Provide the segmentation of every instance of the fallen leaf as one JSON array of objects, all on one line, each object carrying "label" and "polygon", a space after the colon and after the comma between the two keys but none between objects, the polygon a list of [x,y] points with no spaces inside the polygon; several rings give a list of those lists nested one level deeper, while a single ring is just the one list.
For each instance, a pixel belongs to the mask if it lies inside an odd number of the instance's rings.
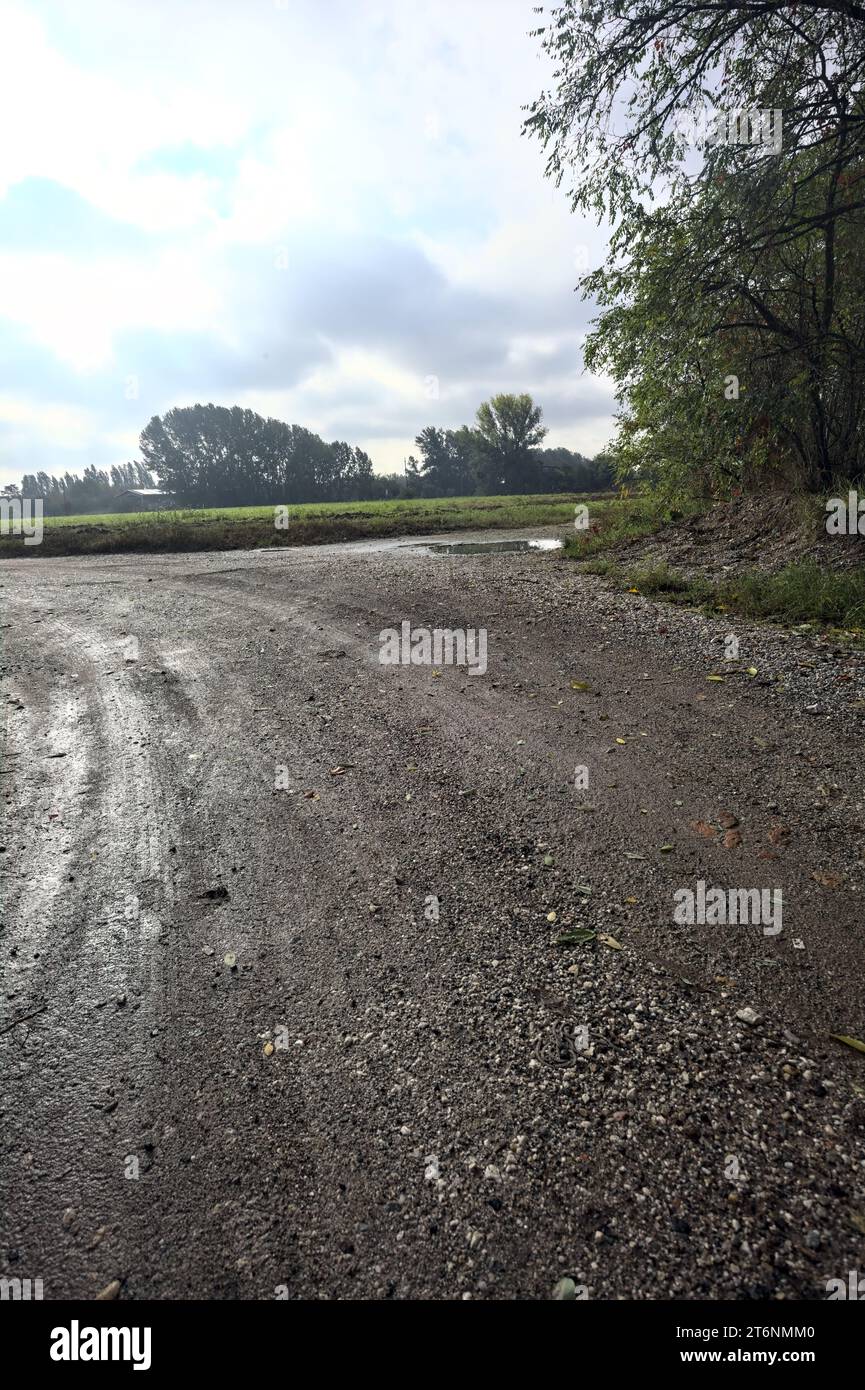
[{"label": "fallen leaf", "polygon": [[723,847],[729,849],[740,846],[742,842],[742,838],[741,833],[737,830],[730,830],[723,836]]},{"label": "fallen leaf", "polygon": [[865,1053],[865,1043],[857,1039],[847,1035],[841,1035],[829,1034],[830,1037],[846,1045],[859,1052]]},{"label": "fallen leaf", "polygon": [[674,851],[675,847],[673,844],[665,844],[660,847],[660,853],[669,853]]},{"label": "fallen leaf", "polygon": [[844,881],[843,876],[837,873],[829,871],[814,871],[811,876],[816,882],[830,889],[835,889],[841,886]]},{"label": "fallen leaf", "polygon": [[724,811],[719,814],[718,819],[719,825],[726,829],[731,829],[739,825],[739,820],[733,813]]},{"label": "fallen leaf", "polygon": [[626,744],[626,740],[622,738],[616,738],[616,743],[620,745],[624,745]]},{"label": "fallen leaf", "polygon": [[715,682],[723,682],[725,679],[725,677],[715,674],[710,674],[707,676],[707,680]]},{"label": "fallen leaf", "polygon": [[705,839],[712,839],[718,833],[715,827],[702,820],[690,822],[692,828]]},{"label": "fallen leaf", "polygon": [[615,950],[622,950],[623,948],[621,944],[612,936],[605,934],[599,934],[598,939],[601,943]]},{"label": "fallen leaf", "polygon": [[589,691],[589,682],[583,681],[571,680],[571,688],[575,690],[584,691]]},{"label": "fallen leaf", "polygon": [[579,929],[574,931],[563,934],[555,939],[553,944],[557,946],[562,946],[584,944],[594,939],[596,934],[592,929]]},{"label": "fallen leaf", "polygon": [[774,845],[784,845],[789,839],[791,832],[787,826],[777,825],[772,827],[768,833],[767,838],[770,843]]}]

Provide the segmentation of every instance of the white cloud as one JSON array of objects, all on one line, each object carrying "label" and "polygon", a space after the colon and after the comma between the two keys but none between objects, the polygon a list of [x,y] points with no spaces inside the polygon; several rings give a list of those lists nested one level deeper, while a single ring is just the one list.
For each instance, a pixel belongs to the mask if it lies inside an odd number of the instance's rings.
[{"label": "white cloud", "polygon": [[[562,195],[543,179],[540,147],[520,137],[522,110],[548,76],[529,31],[537,22],[530,0],[435,0],[420,6],[400,0],[291,0],[290,4],[217,0],[179,6],[172,0],[38,0],[28,5],[0,2],[0,119],[7,134],[0,157],[0,196],[23,180],[54,180],[139,236],[140,247],[107,246],[66,245],[63,225],[51,229],[47,251],[4,243],[0,203],[0,350],[18,334],[50,355],[51,370],[39,371],[20,390],[13,469],[28,452],[37,466],[46,436],[38,420],[74,418],[73,439],[89,428],[95,457],[129,457],[130,412],[122,384],[133,372],[142,378],[141,419],[196,397],[247,404],[365,444],[379,469],[395,466],[423,424],[469,421],[483,395],[498,389],[530,389],[555,417],[572,408],[571,444],[600,433],[609,408],[609,384],[579,382],[578,336],[590,313],[573,292],[578,275],[602,256],[604,234],[572,217]],[[357,248],[414,247],[418,251],[416,285],[406,256],[395,267],[389,295],[375,288],[388,266]],[[341,318],[332,285],[352,307]],[[346,283],[349,273],[371,276],[367,285]],[[287,264],[283,281],[273,276],[278,256]],[[441,375],[435,399],[426,377]],[[326,335],[330,361],[317,360]]]}]

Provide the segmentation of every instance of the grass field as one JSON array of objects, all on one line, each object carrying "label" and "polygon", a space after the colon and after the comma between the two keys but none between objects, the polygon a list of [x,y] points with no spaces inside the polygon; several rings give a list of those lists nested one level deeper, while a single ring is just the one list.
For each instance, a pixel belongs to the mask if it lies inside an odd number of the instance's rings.
[{"label": "grass field", "polygon": [[[21,537],[0,536],[0,556],[38,557],[81,554],[215,550],[323,543],[448,531],[573,524],[575,503],[589,500],[569,493],[526,496],[476,497],[346,503],[291,505],[286,529],[275,528],[275,506],[265,506],[45,518],[42,544],[25,546]],[[608,497],[591,502],[593,513],[622,505],[616,498]]]}]

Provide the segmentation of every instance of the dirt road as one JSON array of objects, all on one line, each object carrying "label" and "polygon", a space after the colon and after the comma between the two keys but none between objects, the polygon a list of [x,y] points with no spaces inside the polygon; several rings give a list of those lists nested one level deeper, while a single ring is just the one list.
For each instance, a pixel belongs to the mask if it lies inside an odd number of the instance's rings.
[{"label": "dirt road", "polygon": [[[586,1297],[816,1298],[865,1259],[865,1057],[828,1035],[865,1036],[862,728],[865,664],[824,641],[734,625],[741,660],[724,659],[730,625],[612,591],[551,553],[445,556],[398,544],[225,554],[3,562],[0,573],[6,725],[0,983],[2,1276],[43,1278],[46,1297],[92,1297],[118,1279],[121,1298],[548,1298],[564,1276]],[[381,665],[379,633],[401,625],[487,629],[488,669],[482,676],[452,665]],[[675,922],[675,893],[706,887],[782,890],[784,928]]]}]

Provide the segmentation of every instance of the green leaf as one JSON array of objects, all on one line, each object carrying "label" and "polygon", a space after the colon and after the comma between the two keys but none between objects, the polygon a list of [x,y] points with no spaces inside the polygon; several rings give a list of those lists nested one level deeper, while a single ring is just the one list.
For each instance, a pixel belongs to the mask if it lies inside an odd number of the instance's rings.
[{"label": "green leaf", "polygon": [[834,1039],[861,1053],[865,1053],[865,1043],[851,1036],[831,1034],[829,1036]]}]

